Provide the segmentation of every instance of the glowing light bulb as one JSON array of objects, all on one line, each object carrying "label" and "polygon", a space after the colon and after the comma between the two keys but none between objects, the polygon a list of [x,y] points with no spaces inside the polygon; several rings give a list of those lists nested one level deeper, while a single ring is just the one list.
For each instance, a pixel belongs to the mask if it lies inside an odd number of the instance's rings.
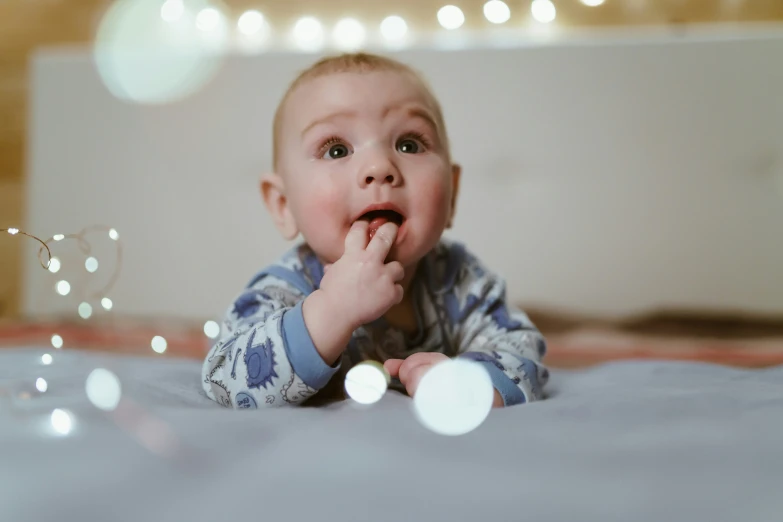
[{"label": "glowing light bulb", "polygon": [[115,240],[115,241],[119,239],[119,235],[116,229],[113,228],[109,230],[109,235],[110,239]]},{"label": "glowing light bulb", "polygon": [[64,239],[66,237],[62,234],[56,234],[53,236],[53,240],[58,242]]},{"label": "glowing light bulb", "polygon": [[94,257],[88,257],[85,262],[85,268],[88,272],[93,273],[97,270],[99,265],[97,259]]},{"label": "glowing light bulb", "polygon": [[48,270],[52,273],[57,273],[61,268],[61,264],[60,260],[56,257],[52,257],[49,263]]},{"label": "glowing light bulb", "polygon": [[408,29],[407,24],[403,18],[397,15],[393,15],[385,18],[380,25],[380,30],[383,37],[387,40],[393,42],[399,41],[405,38]]},{"label": "glowing light bulb", "polygon": [[71,287],[68,281],[62,280],[56,284],[56,292],[62,296],[66,296],[70,293]]},{"label": "glowing light bulb", "polygon": [[439,10],[437,14],[437,18],[441,26],[446,29],[451,30],[457,29],[463,25],[465,20],[465,17],[462,11],[459,7],[452,5],[446,5]]},{"label": "glowing light bulb", "polygon": [[204,325],[203,331],[208,338],[214,339],[218,337],[220,333],[220,326],[216,321],[208,320]]},{"label": "glowing light bulb", "polygon": [[49,365],[53,362],[53,358],[50,354],[46,353],[47,354],[42,355],[41,360],[44,365]]},{"label": "glowing light bulb", "polygon": [[296,22],[293,31],[293,36],[298,46],[304,50],[316,50],[323,44],[323,28],[320,22],[315,17],[303,17]]},{"label": "glowing light bulb", "polygon": [[496,24],[500,24],[504,23],[510,19],[510,9],[506,3],[500,0],[490,0],[484,4],[483,11],[485,18],[490,22]]},{"label": "glowing light bulb", "polygon": [[487,370],[476,362],[462,359],[454,359],[437,364],[422,377],[413,400],[415,413],[420,422],[427,428],[434,432],[442,435],[455,436],[467,433],[481,425],[491,411],[494,398],[494,388]]},{"label": "glowing light bulb", "polygon": [[151,342],[151,348],[157,353],[161,354],[165,352],[167,348],[167,341],[161,336],[154,336]]},{"label": "glowing light bulb", "polygon": [[112,372],[105,369],[99,368],[92,371],[89,375],[85,383],[85,390],[88,398],[93,405],[97,408],[106,411],[113,411],[119,404],[121,397],[121,384],[119,378]]},{"label": "glowing light bulb", "polygon": [[361,404],[367,405],[372,404],[380,400],[387,390],[388,384],[390,381],[389,376],[381,364],[373,362],[367,362],[356,365],[347,372],[345,380],[345,389],[347,394],[355,401]]},{"label": "glowing light bulb", "polygon": [[533,0],[531,7],[531,12],[534,19],[540,23],[551,23],[556,17],[556,9],[554,4],[549,0]]},{"label": "glowing light bulb", "polygon": [[104,309],[108,311],[112,309],[113,307],[113,303],[111,299],[106,297],[105,297],[101,299],[101,304]]},{"label": "glowing light bulb", "polygon": [[256,10],[250,10],[243,13],[239,18],[237,22],[237,27],[240,33],[249,36],[259,33],[262,29],[265,21],[263,14]]},{"label": "glowing light bulb", "polygon": [[351,18],[346,18],[339,21],[334,27],[333,36],[337,46],[345,50],[360,48],[364,42],[366,34],[364,27],[358,20]]},{"label": "glowing light bulb", "polygon": [[594,7],[599,6],[603,4],[605,0],[580,0],[583,4],[590,7]]},{"label": "glowing light bulb", "polygon": [[52,346],[56,349],[61,349],[63,345],[64,344],[63,339],[60,335],[56,334],[53,334],[51,338],[51,342]]},{"label": "glowing light bulb", "polygon": [[46,380],[42,378],[38,378],[35,384],[36,388],[39,392],[44,393],[48,390],[48,384]]},{"label": "glowing light bulb", "polygon": [[52,427],[58,434],[67,435],[71,432],[73,425],[73,420],[69,412],[61,409],[55,409],[50,416],[50,422]]},{"label": "glowing light bulb", "polygon": [[92,306],[86,302],[82,302],[78,307],[78,313],[81,318],[86,320],[90,318],[93,312]]},{"label": "glowing light bulb", "polygon": [[7,231],[9,235],[15,235],[19,233],[19,229],[15,228],[8,228]]}]

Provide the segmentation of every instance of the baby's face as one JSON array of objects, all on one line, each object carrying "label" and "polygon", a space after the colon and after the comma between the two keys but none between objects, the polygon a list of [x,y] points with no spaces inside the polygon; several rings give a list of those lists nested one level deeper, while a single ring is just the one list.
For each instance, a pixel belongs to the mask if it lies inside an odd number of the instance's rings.
[{"label": "baby's face", "polygon": [[281,126],[278,169],[283,178],[289,207],[299,230],[316,253],[327,262],[334,262],[342,256],[345,238],[352,224],[360,218],[371,222],[371,233],[386,220],[397,222],[400,226],[396,242],[387,260],[396,260],[410,268],[437,244],[451,217],[459,169],[451,165],[444,132],[437,120],[435,107],[424,89],[413,77],[397,72],[380,71],[368,73],[341,73],[315,78],[298,87],[290,96],[285,107]]}]

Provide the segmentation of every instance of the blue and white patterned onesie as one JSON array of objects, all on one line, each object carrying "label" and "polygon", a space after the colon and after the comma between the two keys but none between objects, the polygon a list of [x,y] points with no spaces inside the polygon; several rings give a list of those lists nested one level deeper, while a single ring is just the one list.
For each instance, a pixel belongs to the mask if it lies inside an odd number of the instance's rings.
[{"label": "blue and white patterned onesie", "polygon": [[[422,260],[409,290],[413,292],[418,331],[411,335],[390,325],[382,318],[356,330],[341,358],[332,366],[327,365],[316,350],[305,325],[302,310],[303,300],[319,286],[324,268],[307,244],[292,249],[279,261],[256,275],[225,315],[221,337],[210,351],[203,365],[203,387],[209,397],[224,406],[236,408],[280,407],[298,405],[313,397],[307,404],[344,398],[344,375],[351,367],[365,360],[384,361],[391,358],[403,359],[416,352],[439,352],[451,357],[465,357],[483,364],[507,406],[540,399],[549,373],[540,362],[547,348],[542,336],[523,312],[507,307],[504,281],[489,271],[459,243],[443,240]],[[404,392],[396,379],[391,387]]]}]

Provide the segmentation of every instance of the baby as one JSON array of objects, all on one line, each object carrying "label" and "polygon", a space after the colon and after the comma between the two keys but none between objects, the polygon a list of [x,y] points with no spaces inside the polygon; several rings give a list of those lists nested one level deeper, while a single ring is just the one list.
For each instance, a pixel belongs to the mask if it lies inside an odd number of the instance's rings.
[{"label": "baby", "polygon": [[443,231],[452,225],[460,178],[460,166],[453,164],[441,107],[421,77],[408,66],[385,57],[361,53],[326,58],[314,64],[295,80],[280,103],[274,119],[273,171],[261,179],[261,194],[279,232],[289,241],[301,234],[305,241],[256,275],[226,313],[222,336],[210,351],[203,365],[203,387],[208,396],[226,407],[249,408],[290,406],[342,398],[345,372],[359,362],[371,360],[382,363],[393,379],[391,387],[413,396],[422,377],[433,366],[452,357],[470,358],[486,368],[494,386],[494,407],[508,406],[540,399],[549,372],[539,363],[547,348],[544,339],[523,312],[507,307],[505,284],[460,244],[442,239]]}]

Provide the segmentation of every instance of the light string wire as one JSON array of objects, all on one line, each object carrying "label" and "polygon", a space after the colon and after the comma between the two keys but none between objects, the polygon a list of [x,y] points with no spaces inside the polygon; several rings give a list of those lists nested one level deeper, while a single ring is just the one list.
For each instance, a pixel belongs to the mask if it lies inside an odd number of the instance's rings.
[{"label": "light string wire", "polygon": [[[181,449],[178,436],[169,425],[127,397],[120,396],[116,405],[107,411],[107,415],[111,418],[119,429],[127,434],[148,451],[158,456],[170,458],[176,456]],[[0,230],[14,236],[25,236],[40,243],[37,257],[42,267],[48,271],[52,265],[52,252],[49,245],[69,239],[75,240],[82,254],[89,257],[92,252],[92,247],[85,237],[92,232],[106,232],[109,238],[117,243],[116,266],[108,282],[100,290],[86,294],[92,298],[106,296],[116,282],[121,271],[123,248],[116,229],[102,225],[93,225],[73,234],[56,234],[45,241],[35,235],[16,228],[5,228]],[[11,388],[0,387],[0,398],[10,399],[12,403],[12,411],[18,416],[21,412],[17,404],[13,407],[18,401],[25,403],[36,395],[29,385],[25,386],[23,382],[14,382]],[[73,416],[71,412],[55,410],[61,419],[64,414],[69,422],[68,433]],[[48,386],[45,380],[39,378],[44,382],[46,388],[38,390],[38,394],[46,393]],[[29,411],[29,406],[20,409]]]},{"label": "light string wire", "polygon": [[[37,236],[14,227],[1,229],[0,232],[6,232],[10,235],[15,236],[23,235],[36,241],[41,244],[38,251],[38,260],[42,267],[47,270],[51,267],[52,253],[49,245],[54,242],[58,242],[69,239],[75,239],[80,250],[86,257],[92,253],[92,247],[85,236],[91,232],[102,231],[108,233],[109,237],[117,243],[117,253],[115,267],[107,283],[100,290],[86,294],[90,298],[94,298],[106,296],[116,283],[121,272],[123,255],[123,247],[116,229],[103,225],[93,225],[82,229],[79,233],[67,234],[56,234],[44,241]],[[46,260],[42,259],[45,252]]]}]

